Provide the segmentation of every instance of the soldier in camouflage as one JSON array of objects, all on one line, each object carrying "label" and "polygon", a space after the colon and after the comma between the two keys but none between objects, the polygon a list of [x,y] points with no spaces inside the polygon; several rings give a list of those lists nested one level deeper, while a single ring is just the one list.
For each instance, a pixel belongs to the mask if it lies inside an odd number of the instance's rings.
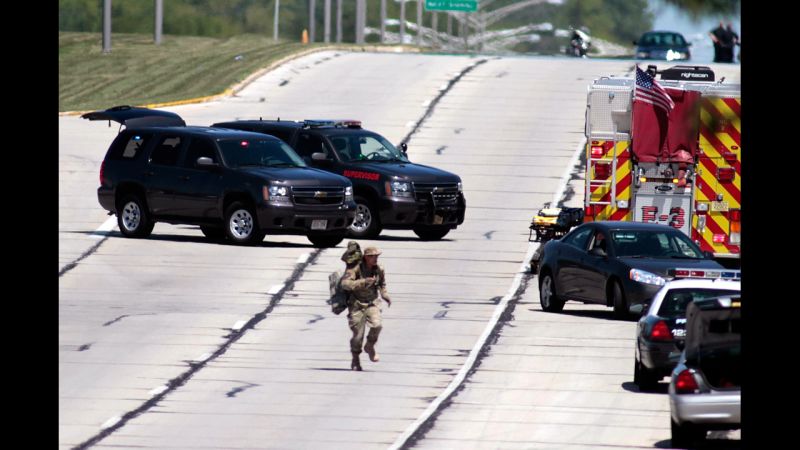
[{"label": "soldier in camouflage", "polygon": [[378,256],[382,253],[375,247],[367,247],[363,253],[363,258],[360,263],[349,265],[344,274],[341,281],[342,289],[350,294],[348,305],[349,309],[348,320],[352,335],[350,342],[352,357],[351,370],[362,371],[359,356],[362,350],[366,325],[371,327],[363,347],[372,362],[379,362],[379,356],[374,348],[382,328],[380,304],[382,298],[390,307],[391,301],[387,291],[384,268],[377,264]]}]

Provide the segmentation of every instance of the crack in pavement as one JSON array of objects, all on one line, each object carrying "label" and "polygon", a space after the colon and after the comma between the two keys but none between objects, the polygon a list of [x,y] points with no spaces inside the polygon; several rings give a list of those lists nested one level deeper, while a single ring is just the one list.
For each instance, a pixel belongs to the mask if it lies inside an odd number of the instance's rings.
[{"label": "crack in pavement", "polygon": [[107,240],[109,236],[106,236],[75,260],[63,267],[59,272],[59,278],[77,266],[79,262],[92,254]]}]

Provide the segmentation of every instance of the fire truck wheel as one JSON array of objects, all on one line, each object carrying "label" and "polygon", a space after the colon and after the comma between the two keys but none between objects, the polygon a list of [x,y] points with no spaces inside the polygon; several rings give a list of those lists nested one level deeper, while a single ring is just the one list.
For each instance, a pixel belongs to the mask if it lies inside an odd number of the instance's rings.
[{"label": "fire truck wheel", "polygon": [[614,317],[619,320],[623,320],[628,318],[629,314],[629,309],[624,293],[620,284],[618,281],[613,281],[612,294],[612,302],[614,309]]},{"label": "fire truck wheel", "polygon": [[554,280],[549,272],[546,272],[542,277],[540,283],[540,303],[544,312],[561,312],[563,309],[565,301],[559,296],[556,293]]}]

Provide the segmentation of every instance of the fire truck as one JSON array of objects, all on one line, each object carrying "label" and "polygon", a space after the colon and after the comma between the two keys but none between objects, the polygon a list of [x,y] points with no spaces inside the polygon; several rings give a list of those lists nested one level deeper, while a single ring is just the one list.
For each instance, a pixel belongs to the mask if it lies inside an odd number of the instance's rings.
[{"label": "fire truck", "polygon": [[[741,114],[740,85],[725,83],[724,79],[716,80],[712,69],[702,66],[676,66],[659,72],[652,64],[647,71],[677,104],[683,95],[692,102],[670,112],[668,125],[635,131],[635,127],[650,126],[637,123],[634,102],[635,77],[601,77],[588,86],[585,132],[586,139],[584,221],[607,220],[634,221],[665,224],[681,230],[706,252],[711,252],[718,261],[728,267],[738,267],[740,260],[741,204],[741,151],[740,120]],[[634,136],[641,136],[641,132],[671,134],[678,131],[690,137],[688,144],[678,148],[669,148],[669,137],[663,147],[655,149],[638,145]]]}]

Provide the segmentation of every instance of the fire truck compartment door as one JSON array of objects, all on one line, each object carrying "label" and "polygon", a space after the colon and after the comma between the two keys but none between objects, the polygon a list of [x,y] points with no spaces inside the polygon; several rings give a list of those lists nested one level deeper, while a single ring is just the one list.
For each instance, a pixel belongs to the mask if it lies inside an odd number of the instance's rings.
[{"label": "fire truck compartment door", "polygon": [[687,236],[691,238],[691,206],[692,200],[690,195],[637,194],[635,200],[634,221],[648,223],[656,223],[671,226],[682,231]]}]

